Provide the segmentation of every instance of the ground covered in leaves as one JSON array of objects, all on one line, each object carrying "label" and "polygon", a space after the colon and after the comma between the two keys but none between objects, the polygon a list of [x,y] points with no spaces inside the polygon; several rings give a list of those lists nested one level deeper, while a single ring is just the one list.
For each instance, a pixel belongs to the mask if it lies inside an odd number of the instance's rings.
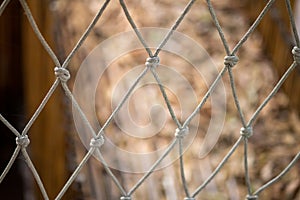
[{"label": "ground covered in leaves", "polygon": [[[289,107],[289,98],[282,90],[276,95],[263,110],[253,126],[254,134],[249,140],[249,166],[251,183],[254,191],[282,171],[299,151],[300,133],[299,118],[294,110]],[[233,99],[228,75],[226,73],[222,80],[226,92],[226,112],[225,119],[220,136],[211,151],[204,156],[199,156],[200,148],[205,138],[212,115],[211,102],[207,102],[200,112],[200,116],[192,124],[199,123],[197,134],[192,143],[186,150],[184,155],[185,171],[188,185],[191,191],[198,187],[211,173],[240,136],[240,129],[242,125]],[[264,50],[262,38],[256,30],[238,52],[238,56],[240,60],[233,70],[237,92],[245,118],[249,120],[253,113],[271,91],[279,79]],[[122,123],[128,123],[128,116],[120,114],[116,120],[107,129],[106,136],[119,147],[132,152],[140,151],[146,153],[166,147],[172,139],[176,126],[169,116],[158,87],[151,88],[144,86],[134,92],[128,107],[132,120],[141,126],[154,122],[151,117],[160,119],[160,111],[151,110],[153,102],[161,105],[166,113],[165,123],[161,130],[155,136],[139,141],[135,138],[128,137],[120,127]],[[191,38],[205,49],[219,72],[223,67],[223,59],[226,54],[217,31],[204,1],[197,1],[177,30]],[[57,1],[52,7],[57,14],[57,20],[64,28],[57,31],[57,41],[62,51],[69,52],[101,5],[97,0],[69,1]],[[130,72],[134,66],[143,65],[147,56],[146,52],[142,49],[122,55],[111,64],[99,81],[96,105],[98,120],[102,126],[117,102],[113,102],[114,90],[120,79]],[[243,148],[241,144],[220,172],[196,199],[245,199],[247,192],[245,184],[243,158]],[[188,1],[174,1],[168,0],[160,1],[138,0],[127,1],[128,8],[138,27],[153,27],[170,28],[185,6]],[[132,30],[118,2],[112,1],[77,56],[70,66],[74,78],[81,63],[91,50],[113,35]],[[133,196],[137,199],[181,199],[185,197],[183,188],[180,180],[179,161],[175,161],[155,172],[137,191]],[[230,48],[234,47],[249,27],[250,23],[243,12],[244,8],[242,3],[238,1],[224,0],[226,1],[212,1]],[[119,192],[103,170],[100,163],[95,160],[93,169],[97,176],[91,176],[87,168],[77,181],[81,183],[85,199],[105,199],[119,198]],[[261,193],[260,199],[300,199],[300,193],[299,162],[280,181]],[[197,72],[188,68],[190,64],[163,51],[160,53],[161,63],[174,68],[188,80],[196,95],[197,102],[201,101],[210,83],[205,83],[205,77],[198,76]],[[128,190],[143,174],[118,171],[122,166],[122,161],[115,160],[115,173]],[[180,105],[180,96],[184,95],[184,89],[172,91],[167,88],[167,92],[177,117],[184,121],[189,114],[182,111]],[[141,160],[132,160],[125,165],[133,170],[142,164],[150,165],[152,161]],[[77,150],[77,158],[79,163],[85,150]],[[82,93],[90,85],[88,81],[82,85]],[[126,80],[124,90],[128,89],[132,80]],[[186,109],[191,109],[197,105],[191,102]],[[172,84],[172,80],[164,79],[164,84]],[[113,153],[107,153],[111,157],[122,159]],[[212,73],[211,81],[216,77],[217,73]],[[84,95],[79,101],[86,102]],[[102,176],[102,180],[94,178]],[[187,51],[185,46],[181,51]],[[90,186],[97,190],[93,192]]]}]

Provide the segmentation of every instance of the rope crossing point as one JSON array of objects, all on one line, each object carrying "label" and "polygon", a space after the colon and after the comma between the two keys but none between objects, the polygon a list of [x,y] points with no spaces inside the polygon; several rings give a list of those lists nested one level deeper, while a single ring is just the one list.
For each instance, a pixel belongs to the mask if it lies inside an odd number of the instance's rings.
[{"label": "rope crossing point", "polygon": [[224,65],[225,65],[232,68],[233,67],[238,63],[239,59],[237,56],[233,55],[234,56],[225,56],[224,59]]},{"label": "rope crossing point", "polygon": [[185,128],[177,128],[175,132],[175,137],[178,138],[182,139],[186,136],[187,136],[189,132],[189,128],[187,127]]},{"label": "rope crossing point", "polygon": [[246,200],[258,200],[258,196],[256,195],[251,196],[253,195],[247,195],[246,198]]},{"label": "rope crossing point", "polygon": [[245,127],[247,128],[243,127],[242,127],[240,131],[240,133],[243,137],[248,138],[250,138],[253,134],[253,128],[251,127]]},{"label": "rope crossing point", "polygon": [[[138,39],[142,44],[148,54],[145,64],[146,68],[135,80],[122,100],[98,133],[102,134],[96,134],[66,83],[71,77],[70,72],[66,69],[70,61],[86,39],[97,22],[101,17],[103,13],[110,1],[106,0],[102,5],[88,27],[62,65],[61,64],[39,30],[37,25],[25,0],[19,0],[22,6],[30,24],[37,37],[55,64],[54,73],[57,78],[48,92],[37,110],[27,124],[21,134],[0,114],[0,120],[16,137],[16,149],[9,162],[0,177],[0,183],[3,181],[17,157],[20,151],[21,151],[36,181],[44,199],[49,200],[46,190],[38,173],[26,150],[30,142],[28,131],[32,125],[36,120],[57,87],[60,80],[66,95],[71,101],[76,109],[80,112],[85,123],[89,126],[91,131],[95,136],[90,139],[90,148],[100,154],[101,161],[107,173],[120,191],[121,195],[120,200],[132,200],[133,195],[153,172],[162,161],[167,157],[177,144],[179,145],[180,165],[180,173],[182,180],[183,189],[186,194],[184,200],[195,200],[197,195],[201,192],[222,169],[228,160],[235,152],[240,145],[244,145],[244,158],[246,186],[248,190],[248,194],[244,194],[247,200],[257,200],[260,193],[267,188],[268,188],[286,174],[295,164],[300,158],[300,153],[298,153],[285,169],[276,177],[258,188],[256,192],[252,193],[252,187],[248,171],[248,160],[247,145],[248,140],[254,133],[253,128],[253,123],[261,111],[272,98],[279,89],[284,81],[294,69],[296,64],[292,64],[276,85],[269,95],[257,109],[247,124],[247,122],[242,112],[235,89],[234,74],[231,69],[238,63],[239,58],[235,55],[256,28],[266,14],[270,9],[275,0],[269,0],[266,5],[250,28],[231,51],[230,50],[214,9],[210,0],[206,0],[211,17],[215,24],[227,55],[224,58],[224,67],[213,84],[209,87],[208,91],[194,111],[182,125],[177,119],[162,83],[156,70],[160,62],[159,54],[162,48],[168,41],[173,33],[181,23],[194,4],[195,0],[190,0],[164,38],[153,55],[147,43],[138,29],[130,13],[124,0],[119,0],[121,8],[122,8],[126,18],[136,34]],[[120,182],[113,173],[102,156],[100,149],[105,142],[105,136],[103,131],[110,123],[113,118],[119,111],[141,79],[147,72],[147,67],[151,72],[160,87],[161,93],[166,103],[171,116],[177,127],[174,134],[175,139],[162,155],[127,193]],[[216,168],[200,186],[190,195],[190,188],[185,176],[185,171],[183,159],[184,155],[182,151],[182,142],[189,133],[188,125],[193,118],[202,108],[206,101],[214,90],[215,86],[226,72],[226,69],[229,74],[231,82],[232,92],[235,101],[236,107],[242,122],[242,127],[240,130],[240,137]],[[79,174],[82,168],[87,165],[91,155],[91,150],[84,157],[78,165],[55,199],[61,199]],[[289,17],[296,43],[292,51],[295,63],[300,64],[300,45],[297,31],[291,7],[289,0],[284,1],[288,9]],[[4,0],[0,6],[0,17],[10,1]]]},{"label": "rope crossing point", "polygon": [[300,48],[296,46],[292,49],[292,51],[293,57],[295,62],[298,64],[300,64]]},{"label": "rope crossing point", "polygon": [[146,59],[145,65],[149,68],[156,68],[159,64],[160,60],[159,57],[155,56],[156,57],[150,57]]},{"label": "rope crossing point", "polygon": [[97,148],[99,148],[104,144],[105,140],[103,135],[102,135],[98,138],[92,138],[90,142],[90,147]]},{"label": "rope crossing point", "polygon": [[61,81],[65,83],[66,82],[70,79],[71,76],[70,75],[69,71],[66,69],[62,67],[55,67],[54,70],[55,74]]},{"label": "rope crossing point", "polygon": [[129,196],[123,196],[119,199],[122,200],[131,200],[133,199]]},{"label": "rope crossing point", "polygon": [[26,148],[30,143],[30,141],[28,137],[28,135],[26,135],[22,136],[16,137],[16,144],[22,148]]}]

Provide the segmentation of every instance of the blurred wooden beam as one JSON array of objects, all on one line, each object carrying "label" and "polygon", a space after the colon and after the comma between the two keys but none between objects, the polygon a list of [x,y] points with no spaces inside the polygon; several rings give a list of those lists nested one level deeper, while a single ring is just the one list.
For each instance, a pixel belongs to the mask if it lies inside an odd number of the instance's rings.
[{"label": "blurred wooden beam", "polygon": [[[286,6],[284,1],[276,1],[269,12],[264,18],[258,27],[258,30],[261,34],[263,38],[266,51],[273,62],[275,68],[280,78],[288,68],[293,61],[291,50],[295,44],[292,36],[290,24]],[[286,93],[289,97],[291,106],[297,110],[298,114],[300,114],[300,72],[300,68],[298,67],[288,78],[284,83],[283,88]],[[254,21],[267,2],[268,1],[259,1],[247,0],[246,3],[245,10],[250,21]],[[291,3],[294,8],[295,1],[296,0],[292,0]]]},{"label": "blurred wooden beam", "polygon": [[[20,48],[21,44],[20,35],[20,13],[21,9],[18,1],[12,1],[6,8],[0,17],[0,92],[0,113],[13,125],[14,125],[19,131],[23,124],[23,101],[21,63],[21,52]],[[22,163],[17,160],[3,181],[0,186],[0,191],[1,199],[14,199],[18,200],[21,199],[25,189],[22,177],[25,172],[20,170]],[[16,147],[14,134],[2,123],[0,123],[0,171],[3,171],[12,155],[15,148]],[[19,188],[17,193],[15,188]]]},{"label": "blurred wooden beam", "polygon": [[[54,199],[67,180],[66,147],[66,142],[64,126],[64,121],[65,109],[63,108],[61,90],[59,87],[49,101],[29,132],[31,143],[30,145],[33,161],[40,175],[50,199]],[[24,84],[26,108],[28,115],[28,119],[32,116],[53,83],[55,78],[53,70],[55,66],[41,44],[37,37],[34,33],[27,19],[26,15],[22,15],[22,44],[24,79]],[[49,2],[32,0],[27,1],[36,22],[40,30],[48,43],[53,47],[53,38],[52,21],[53,17],[49,9]]]}]

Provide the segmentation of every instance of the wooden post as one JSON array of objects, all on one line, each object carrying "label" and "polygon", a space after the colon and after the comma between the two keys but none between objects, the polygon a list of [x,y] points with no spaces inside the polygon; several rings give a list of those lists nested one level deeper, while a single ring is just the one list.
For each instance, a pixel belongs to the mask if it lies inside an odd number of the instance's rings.
[{"label": "wooden post", "polygon": [[[286,6],[284,1],[276,1],[269,12],[258,27],[258,29],[262,36],[264,40],[264,44],[267,52],[273,62],[276,71],[280,78],[288,68],[293,61],[293,59],[291,51],[294,45],[293,36],[291,32],[291,28],[288,14]],[[289,97],[291,106],[297,110],[298,114],[300,114],[300,83],[299,85],[300,77],[300,70],[298,66],[297,69],[293,71],[285,82],[283,88],[286,93]],[[245,7],[249,17],[251,21],[255,20],[255,19],[266,4],[267,1],[256,1],[248,0]],[[290,2],[294,8],[295,1],[294,0]]]},{"label": "wooden post", "polygon": [[[33,126],[29,131],[31,153],[33,161],[49,195],[49,199],[54,199],[63,186],[67,179],[66,152],[66,142],[64,126],[65,126],[63,117],[65,113],[62,103],[61,89],[59,87],[51,98]],[[27,19],[26,15],[23,15],[22,35],[23,47],[22,51],[23,55],[24,84],[26,108],[28,115],[28,119],[31,117],[37,108],[55,80],[54,71],[54,64],[42,46],[36,35],[34,33]],[[52,19],[48,4],[43,1],[31,0],[27,1],[36,22],[40,30],[48,43],[53,47],[53,43]]]},{"label": "wooden post", "polygon": [[[0,113],[12,124],[19,130],[22,128],[23,122],[23,105],[22,78],[21,68],[20,63],[21,63],[20,36],[20,13],[21,9],[18,1],[12,1],[6,8],[0,17]],[[15,162],[10,171],[1,183],[0,186],[0,193],[1,199],[21,199],[25,189],[22,179],[23,171],[19,170],[22,164],[21,162]],[[1,121],[0,126],[0,172],[1,174],[11,157],[16,146],[15,140],[15,136]],[[17,187],[18,192],[15,191]]]}]

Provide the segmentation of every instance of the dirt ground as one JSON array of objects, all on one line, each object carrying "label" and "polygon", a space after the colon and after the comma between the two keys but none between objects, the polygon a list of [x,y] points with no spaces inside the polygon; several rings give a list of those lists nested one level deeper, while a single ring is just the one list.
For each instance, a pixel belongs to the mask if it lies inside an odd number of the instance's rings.
[{"label": "dirt ground", "polygon": [[[299,151],[300,133],[299,118],[294,110],[289,107],[289,98],[283,91],[279,91],[263,110],[255,122],[253,129],[254,134],[249,140],[249,165],[252,187],[254,191],[282,171]],[[205,156],[199,158],[199,150],[209,126],[212,114],[210,101],[200,110],[200,117],[192,123],[200,123],[194,141],[184,154],[185,171],[188,185],[191,191],[198,187],[211,173],[240,136],[241,122],[232,95],[228,73],[222,79],[226,93],[226,114],[220,137],[212,150]],[[237,53],[240,60],[233,70],[237,92],[245,118],[249,120],[256,109],[263,101],[273,88],[279,79],[264,49],[261,35],[256,31]],[[52,8],[57,15],[57,45],[60,50],[62,59],[68,53],[86,28],[102,4],[95,0],[73,1],[56,1]],[[221,70],[223,66],[223,59],[226,54],[207,7],[204,1],[196,1],[192,8],[176,31],[185,34],[203,47],[215,64],[217,71]],[[130,72],[134,66],[142,65],[147,57],[145,50],[138,50],[121,56],[110,65],[99,82],[96,98],[96,107],[98,120],[102,126],[117,102],[112,101],[115,86],[119,83],[120,79]],[[245,199],[247,192],[244,176],[243,157],[243,146],[240,145],[221,171],[196,199]],[[70,65],[71,72],[74,78],[78,71],[81,63],[97,45],[116,34],[132,30],[120,6],[118,1],[112,1],[92,32]],[[133,0],[126,2],[129,10],[138,27],[151,27],[170,28],[185,6],[188,1],[176,1],[166,0],[162,1]],[[183,199],[185,195],[180,179],[179,161],[177,160],[154,173],[133,195],[134,199]],[[139,141],[124,134],[117,120],[121,123],[127,123],[127,115],[120,115],[107,129],[107,137],[118,146],[129,151],[141,151],[145,153],[166,147],[172,139],[176,126],[167,112],[163,130],[151,138]],[[232,49],[249,27],[250,23],[243,12],[243,4],[239,1],[226,0],[222,1],[212,1],[230,47]],[[119,192],[98,162],[95,160],[90,163],[93,167],[84,170],[81,177],[88,177],[76,180],[82,185],[83,199],[119,199]],[[158,118],[161,113],[151,114],[149,108],[153,102],[160,104],[166,110],[158,88],[151,89],[144,87],[134,93],[130,100],[128,109],[136,123],[144,125],[152,121],[151,117]],[[300,167],[298,162],[280,181],[261,193],[260,199],[300,199]],[[161,63],[172,67],[178,71],[188,80],[196,95],[197,103],[201,100],[208,88],[203,77],[199,76],[195,71],[189,69],[189,64],[163,51],[160,53]],[[122,161],[114,161],[117,163],[114,171],[126,188],[130,189],[142,174],[138,173],[127,173],[116,170],[122,165]],[[188,113],[181,115],[181,109],[178,98],[184,94],[184,88],[175,92],[169,91],[168,95],[177,116],[184,121]],[[139,166],[141,162],[152,162],[140,160],[131,160],[127,167],[133,169]],[[84,152],[83,148],[74,147],[77,153],[77,163],[81,159]],[[89,80],[80,87],[83,93],[89,89]],[[91,177],[90,169],[102,180]],[[118,159],[118,155],[108,152],[107,155]],[[132,80],[125,82],[124,89],[127,89]],[[80,104],[87,100],[83,95]],[[74,87],[75,78],[70,86]],[[191,103],[189,109],[196,106]],[[215,78],[217,74],[213,74],[211,78]],[[165,84],[171,83],[166,80]]]}]

